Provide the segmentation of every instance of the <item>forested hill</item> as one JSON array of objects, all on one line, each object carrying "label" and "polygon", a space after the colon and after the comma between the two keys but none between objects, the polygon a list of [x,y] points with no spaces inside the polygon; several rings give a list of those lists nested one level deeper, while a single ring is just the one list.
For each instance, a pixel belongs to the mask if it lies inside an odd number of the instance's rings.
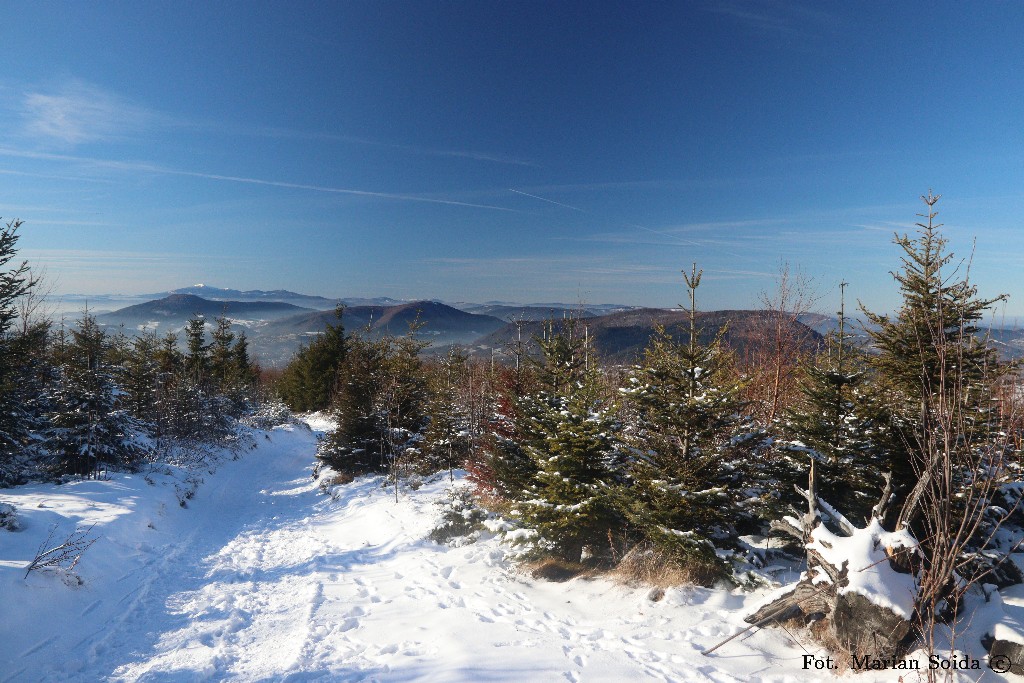
[{"label": "forested hill", "polygon": [[[428,338],[436,338],[443,343],[469,343],[504,326],[505,322],[492,316],[469,313],[438,302],[430,301],[417,301],[393,306],[351,306],[344,309],[342,323],[347,330],[353,332],[368,328],[375,334],[403,335],[408,331],[411,324],[418,320],[423,325],[416,334]],[[268,323],[261,331],[264,335],[277,336],[316,333],[322,332],[328,324],[338,324],[338,319],[334,310],[327,311],[305,312]]]},{"label": "forested hill", "polygon": [[178,293],[160,299],[137,304],[97,316],[98,320],[105,325],[124,324],[128,327],[149,323],[158,323],[162,326],[174,326],[181,327],[188,319],[197,315],[212,319],[222,315],[235,319],[254,319],[265,320],[287,316],[312,310],[289,303],[274,301],[249,301],[209,300],[195,295]]},{"label": "forested hill", "polygon": [[[430,342],[434,349],[454,344],[469,345],[505,325],[504,321],[492,316],[469,313],[435,301],[419,301],[392,306],[369,305],[345,307],[341,322],[347,332],[359,333],[368,330],[372,338],[388,334],[399,336],[408,333],[411,324],[418,320],[421,325],[416,332],[417,337]],[[300,346],[323,332],[328,324],[337,325],[338,319],[334,310],[306,312],[268,322],[253,330],[252,345],[262,362],[268,366],[284,366]]]},{"label": "forested hill", "polygon": [[[596,351],[607,361],[619,363],[635,361],[641,357],[658,325],[664,326],[669,334],[681,340],[689,337],[688,315],[685,311],[672,309],[641,308],[588,318],[583,321],[580,332],[590,337]],[[724,341],[734,351],[743,357],[765,335],[770,314],[760,311],[738,310],[727,310],[697,313],[697,322],[701,330],[700,341],[707,344],[725,327]],[[521,338],[527,353],[536,354],[539,350],[533,339],[543,335],[545,322],[541,321],[525,321],[510,324],[477,341],[476,346],[485,349],[496,349],[504,351],[514,348]],[[800,341],[807,351],[813,350],[822,342],[823,336],[803,323],[784,315],[782,322],[784,334]]]}]

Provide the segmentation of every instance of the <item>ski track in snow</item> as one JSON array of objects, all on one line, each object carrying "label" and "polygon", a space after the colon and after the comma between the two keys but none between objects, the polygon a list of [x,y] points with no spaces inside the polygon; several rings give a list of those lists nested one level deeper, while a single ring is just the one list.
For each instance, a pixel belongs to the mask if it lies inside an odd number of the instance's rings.
[{"label": "ski track in snow", "polygon": [[[186,510],[178,509],[170,489],[112,481],[77,487],[110,507],[53,503],[64,490],[73,496],[76,487],[33,486],[0,491],[0,499],[14,503],[29,522],[26,531],[0,540],[36,532],[20,546],[35,548],[44,515],[56,508],[80,520],[105,513],[110,519],[103,541],[87,552],[77,570],[86,585],[72,590],[51,574],[20,580],[24,564],[0,562],[0,604],[10,603],[16,618],[0,623],[0,681],[463,681],[692,681],[733,682],[833,680],[799,668],[804,650],[780,630],[754,631],[707,658],[698,653],[743,628],[742,616],[765,595],[695,588],[669,589],[660,602],[650,602],[645,589],[625,588],[604,580],[577,580],[561,584],[529,579],[511,568],[497,538],[451,549],[425,540],[438,515],[434,501],[445,491],[446,479],[403,494],[398,504],[377,478],[360,478],[331,499],[317,490],[310,476],[315,440],[306,430],[278,428],[254,450],[207,477]],[[116,506],[100,493],[121,486],[129,493]],[[896,680],[890,673],[856,676],[856,681]],[[13,557],[0,548],[0,560]]]}]

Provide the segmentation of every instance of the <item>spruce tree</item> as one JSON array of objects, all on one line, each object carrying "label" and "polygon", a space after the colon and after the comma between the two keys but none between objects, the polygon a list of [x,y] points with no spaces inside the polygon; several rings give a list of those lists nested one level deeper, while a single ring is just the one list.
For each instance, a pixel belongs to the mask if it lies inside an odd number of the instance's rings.
[{"label": "spruce tree", "polygon": [[463,467],[470,453],[470,417],[460,395],[460,387],[466,376],[468,355],[454,346],[445,357],[434,367],[430,377],[430,389],[426,407],[428,420],[421,449],[421,457],[415,468],[425,473],[431,473],[447,469],[450,474],[457,468]]},{"label": "spruce tree", "polygon": [[722,346],[723,328],[710,343],[700,343],[701,332],[696,319],[696,293],[702,273],[694,266],[690,274],[683,273],[690,297],[687,338],[679,342],[659,326],[644,354],[643,364],[633,368],[621,393],[627,401],[630,424],[623,438],[632,449],[629,486],[619,495],[619,505],[632,526],[647,541],[690,567],[696,563],[705,565],[715,573],[724,571],[716,557],[711,539],[728,535],[733,511],[725,489],[732,475],[727,466],[730,438],[741,421],[740,387],[731,370],[730,357]]},{"label": "spruce tree", "polygon": [[609,538],[621,528],[621,518],[614,505],[614,496],[621,474],[621,459],[615,435],[617,428],[614,406],[603,394],[600,373],[588,337],[579,333],[577,320],[569,319],[557,326],[548,322],[544,338],[537,339],[543,357],[537,366],[539,390],[522,398],[517,407],[517,432],[522,437],[521,450],[532,462],[534,472],[515,504],[524,525],[536,532],[535,551],[573,562],[584,560],[586,549],[594,560],[604,559],[610,549]]},{"label": "spruce tree", "polygon": [[217,316],[215,327],[211,335],[211,341],[208,348],[209,366],[210,379],[214,387],[221,393],[227,393],[234,379],[234,365],[233,344],[235,336],[231,329],[231,322],[225,315]]},{"label": "spruce tree", "polygon": [[139,419],[148,423],[155,423],[158,417],[159,385],[160,369],[158,355],[160,348],[160,341],[153,331],[146,331],[133,339],[122,377],[124,399],[132,414]]},{"label": "spruce tree", "polygon": [[197,314],[186,323],[185,331],[186,353],[184,360],[184,369],[187,379],[194,384],[199,386],[206,382],[209,369],[209,348],[205,339],[205,319]]},{"label": "spruce tree", "polygon": [[17,301],[36,285],[26,262],[12,264],[17,254],[18,231],[22,221],[14,220],[0,225],[0,484],[19,479],[18,471],[25,456],[25,449],[32,440],[32,432],[39,427],[43,416],[39,411],[41,394],[39,385],[41,352],[45,344],[46,326],[36,326],[20,335],[13,327],[18,315]]},{"label": "spruce tree", "polygon": [[323,332],[308,345],[300,349],[284,370],[278,384],[278,392],[283,400],[293,411],[304,412],[328,409],[338,386],[339,376],[347,353],[347,340],[342,322],[344,307],[340,306],[335,310],[338,324],[328,324]]},{"label": "spruce tree", "polygon": [[522,363],[514,368],[497,367],[491,374],[491,388],[485,395],[481,434],[467,467],[468,475],[480,494],[510,500],[519,500],[537,472],[536,462],[523,450],[524,437],[519,431],[526,426],[520,410],[524,398],[534,390],[534,376],[530,364]]},{"label": "spruce tree", "polygon": [[231,353],[231,371],[235,382],[249,388],[254,387],[259,380],[260,370],[258,363],[253,360],[249,353],[249,345],[247,336],[244,331],[240,331],[235,340]]},{"label": "spruce tree", "polygon": [[942,427],[942,419],[955,409],[963,418],[959,435],[946,435],[962,445],[985,440],[996,429],[992,385],[1009,367],[999,362],[995,348],[979,336],[977,323],[994,304],[1005,299],[1005,295],[982,299],[960,266],[949,268],[955,256],[947,250],[947,240],[940,234],[934,207],[940,196],[930,193],[922,198],[927,208],[915,237],[897,235],[893,241],[903,250],[901,270],[893,273],[904,302],[895,316],[874,314],[861,305],[861,309],[875,327],[867,331],[878,353],[869,360],[888,390],[892,434],[889,466],[892,473],[893,501],[887,523],[912,521],[919,513],[917,501],[908,499],[922,477],[931,477],[933,453],[929,447]]},{"label": "spruce tree", "polygon": [[50,455],[50,471],[55,474],[97,475],[108,467],[132,467],[143,454],[135,439],[135,422],[117,400],[119,390],[106,359],[109,349],[109,339],[92,314],[85,313],[72,333],[73,340],[69,346],[66,363],[60,367],[53,393],[50,426],[45,436],[47,450]]},{"label": "spruce tree", "polygon": [[822,497],[855,522],[866,523],[884,485],[882,476],[887,468],[893,437],[889,428],[890,419],[864,352],[851,344],[848,323],[845,313],[845,289],[847,282],[840,283],[841,301],[837,329],[826,335],[823,348],[812,363],[803,368],[800,386],[801,400],[786,412],[786,428],[796,447],[810,449],[811,456],[818,460],[818,483]]},{"label": "spruce tree", "polygon": [[340,375],[333,411],[337,424],[336,429],[324,438],[318,449],[317,457],[336,470],[354,475],[383,471],[386,465],[386,419],[382,410],[382,397],[387,380],[384,370],[390,350],[390,339],[371,340],[361,336],[349,338],[345,360],[340,369]]},{"label": "spruce tree", "polygon": [[336,429],[321,442],[316,456],[337,470],[357,475],[373,472],[391,472],[397,481],[398,472],[419,458],[418,445],[427,422],[427,379],[420,354],[427,344],[414,336],[420,325],[415,320],[406,335],[397,339],[389,335],[376,340],[370,338],[370,329],[346,339],[344,360],[341,364],[333,408],[337,423]]}]

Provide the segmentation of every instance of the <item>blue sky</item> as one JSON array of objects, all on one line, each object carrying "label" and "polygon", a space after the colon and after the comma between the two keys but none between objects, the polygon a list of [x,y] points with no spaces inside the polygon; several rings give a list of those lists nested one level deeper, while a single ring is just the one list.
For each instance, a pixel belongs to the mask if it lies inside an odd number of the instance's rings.
[{"label": "blue sky", "polygon": [[1024,314],[1022,217],[1024,213],[1024,3],[746,2],[344,2],[58,3],[9,1],[0,6],[0,187],[0,217],[23,219],[22,252],[65,293],[143,293],[202,282],[223,287],[291,290],[334,296],[625,303],[670,306],[685,300],[680,271],[694,261],[705,269],[702,308],[753,307],[784,261],[814,278],[823,311],[836,310],[840,279],[851,282],[848,293],[874,310],[890,310],[899,303],[890,272],[900,264],[891,233],[912,229],[921,195],[933,187],[953,250],[967,257],[976,238],[972,272],[983,294],[1010,293],[1007,314]]}]

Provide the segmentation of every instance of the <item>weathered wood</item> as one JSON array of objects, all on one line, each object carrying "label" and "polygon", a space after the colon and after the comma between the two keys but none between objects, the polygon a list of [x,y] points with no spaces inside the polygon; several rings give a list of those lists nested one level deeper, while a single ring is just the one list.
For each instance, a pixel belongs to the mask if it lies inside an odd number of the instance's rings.
[{"label": "weathered wood", "polygon": [[784,533],[802,542],[804,541],[804,529],[795,525],[787,519],[783,519],[781,520],[775,520],[771,521],[769,526],[772,531],[776,531]]},{"label": "weathered wood", "polygon": [[832,591],[829,585],[815,585],[807,581],[801,581],[790,591],[764,606],[755,613],[744,618],[747,623],[756,624],[785,621],[802,615],[806,617],[818,614],[827,614],[830,610],[831,599],[828,594]]},{"label": "weathered wood", "polygon": [[883,490],[878,502],[872,510],[872,516],[877,519],[884,520],[888,512],[893,499],[893,489],[892,484],[893,474],[891,471],[883,475],[885,483]]},{"label": "weathered wood", "polygon": [[912,623],[889,609],[875,604],[862,595],[852,592],[837,595],[831,621],[833,632],[837,640],[855,657],[869,656],[880,659],[896,659],[904,654],[904,642],[912,627]]},{"label": "weathered wood", "polygon": [[1009,672],[1019,676],[1024,675],[1024,645],[1015,642],[1003,640],[995,640],[990,647],[988,660],[990,668],[993,668],[993,664],[999,665],[999,673],[1006,673],[1006,666],[1009,666]]},{"label": "weathered wood", "polygon": [[807,553],[808,557],[808,580],[814,580],[814,568],[820,569],[827,574],[831,583],[838,587],[845,587],[848,582],[847,575],[848,569],[846,561],[841,567],[836,567],[824,560],[819,553],[812,549],[808,549]]},{"label": "weathered wood", "polygon": [[[807,513],[798,520],[791,518],[773,522],[771,528],[802,540],[807,556],[807,570],[798,583],[785,593],[745,619],[750,624],[757,625],[803,617],[806,621],[816,618],[824,619],[834,639],[855,656],[869,655],[873,658],[894,658],[902,655],[905,642],[911,630],[911,622],[887,608],[875,604],[861,594],[841,592],[849,583],[850,568],[846,560],[839,566],[831,565],[819,551],[830,546],[825,537],[814,538],[813,532],[821,522],[821,511],[829,516],[842,534],[853,535],[859,531],[845,516],[817,497],[817,472],[812,459],[806,492],[796,487],[799,494],[807,500]],[[886,480],[886,489],[875,511],[884,511],[891,498],[891,475]]]},{"label": "weathered wood", "polygon": [[818,498],[817,493],[817,476],[814,457],[812,457],[810,463],[808,488],[805,494],[806,499],[808,503],[808,512],[805,516],[803,522],[805,543],[810,541],[811,534],[816,527],[820,524],[820,516],[817,505]]},{"label": "weathered wood", "polygon": [[854,526],[845,516],[822,499],[818,498],[817,503],[825,512],[838,526],[842,533],[848,536],[852,536],[856,530]]}]

